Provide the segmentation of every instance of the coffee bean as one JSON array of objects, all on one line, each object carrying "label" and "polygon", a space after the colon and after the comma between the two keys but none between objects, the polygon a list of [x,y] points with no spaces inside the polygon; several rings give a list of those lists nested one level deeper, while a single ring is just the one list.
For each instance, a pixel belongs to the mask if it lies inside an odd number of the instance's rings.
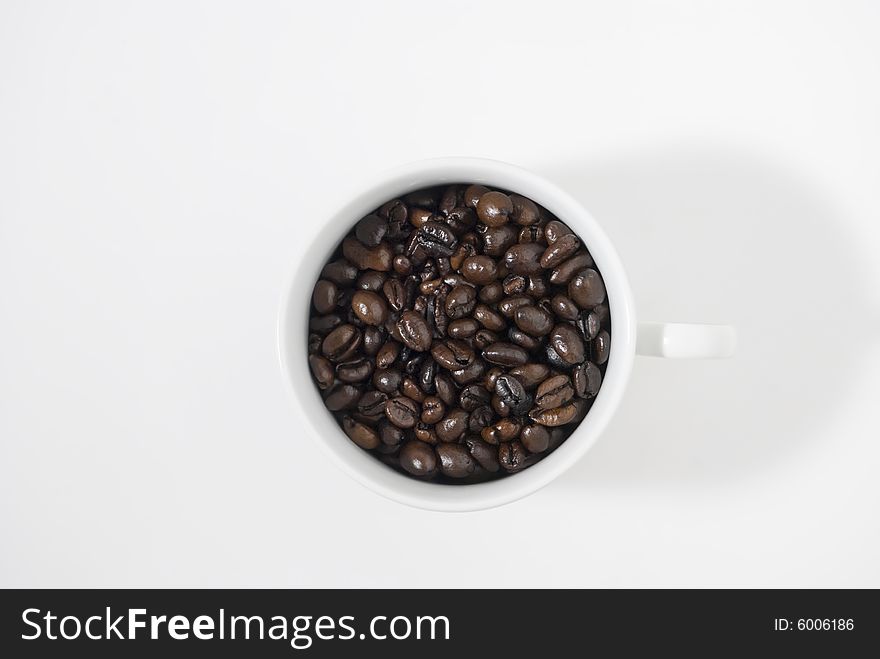
[{"label": "coffee bean", "polygon": [[364,245],[370,247],[375,247],[384,239],[388,230],[388,222],[377,215],[372,214],[366,216],[359,221],[355,227],[355,236]]},{"label": "coffee bean", "polygon": [[317,282],[314,289],[312,299],[315,310],[320,314],[329,314],[336,308],[339,292],[337,286],[331,281],[322,279]]},{"label": "coffee bean", "polygon": [[476,305],[476,291],[474,287],[467,285],[458,285],[451,289],[446,298],[445,305],[445,310],[451,320],[459,319],[472,313]]},{"label": "coffee bean", "polygon": [[594,362],[599,365],[604,364],[607,360],[610,352],[611,342],[610,335],[606,330],[601,330],[591,344],[591,357]]},{"label": "coffee bean", "polygon": [[563,223],[557,220],[551,220],[545,227],[545,236],[548,244],[553,245],[557,240],[563,236],[572,234],[573,233],[569,227]]},{"label": "coffee bean", "polygon": [[442,400],[445,405],[449,406],[453,404],[458,395],[458,390],[454,381],[450,375],[445,373],[438,373],[435,380],[436,395]]},{"label": "coffee bean", "polygon": [[595,338],[598,334],[601,328],[601,322],[599,314],[592,310],[580,312],[576,319],[575,325],[584,340],[589,341]]},{"label": "coffee bean", "polygon": [[346,324],[338,327],[328,334],[325,338],[322,344],[322,352],[330,361],[339,362],[346,360],[354,354],[360,345],[362,337],[360,330],[350,324]]},{"label": "coffee bean", "polygon": [[543,245],[537,243],[520,243],[510,247],[504,255],[504,262],[512,273],[523,275],[531,275],[539,273],[541,270],[540,258],[544,251]]},{"label": "coffee bean", "polygon": [[411,261],[404,255],[401,254],[394,256],[392,263],[392,267],[395,272],[400,275],[407,275],[411,273],[412,269]]},{"label": "coffee bean", "polygon": [[521,424],[517,419],[503,419],[491,426],[485,427],[481,433],[482,439],[490,444],[499,444],[504,442],[508,442],[518,437],[521,430]]},{"label": "coffee bean", "polygon": [[435,380],[438,369],[436,362],[432,359],[425,359],[422,364],[418,374],[418,383],[421,390],[427,394],[433,394],[435,391]]},{"label": "coffee bean", "polygon": [[399,279],[388,279],[383,283],[382,290],[383,294],[388,305],[395,311],[401,311],[407,303],[408,297],[405,286]]},{"label": "coffee bean", "polygon": [[494,311],[488,306],[484,304],[477,304],[473,313],[473,318],[486,329],[495,332],[499,332],[507,328],[507,324],[503,317]]},{"label": "coffee bean", "polygon": [[524,365],[528,360],[528,354],[522,347],[509,343],[499,342],[491,345],[482,351],[482,357],[489,362],[504,367],[510,367]]},{"label": "coffee bean", "polygon": [[597,271],[592,269],[587,269],[574,276],[568,284],[568,296],[582,309],[586,309],[594,306],[604,301],[606,293],[605,287],[601,277]]},{"label": "coffee bean", "polygon": [[460,370],[451,372],[452,378],[460,387],[476,381],[483,377],[486,367],[485,362],[479,359],[475,359],[470,365]]},{"label": "coffee bean", "polygon": [[578,407],[575,403],[571,402],[563,406],[547,409],[535,408],[529,413],[529,417],[538,424],[545,426],[556,426],[565,425],[572,422],[578,413]]},{"label": "coffee bean", "polygon": [[555,326],[550,336],[550,344],[559,356],[568,364],[572,365],[580,363],[585,360],[585,349],[583,341],[581,337],[573,326],[569,324],[560,324]]},{"label": "coffee bean", "polygon": [[357,278],[359,273],[357,267],[345,259],[340,259],[327,263],[322,270],[321,278],[331,281],[340,286],[349,286],[353,284]]},{"label": "coffee bean", "polygon": [[413,431],[415,438],[429,444],[434,445],[438,443],[438,440],[433,425],[420,422],[416,424],[416,425]]},{"label": "coffee bean", "polygon": [[406,397],[400,396],[387,400],[385,406],[385,414],[389,421],[396,426],[402,428],[412,428],[416,423],[419,417],[418,407],[414,401]]},{"label": "coffee bean", "polygon": [[472,348],[464,341],[454,339],[450,339],[441,343],[435,343],[431,351],[434,360],[442,367],[452,371],[464,369],[473,362],[476,356]]},{"label": "coffee bean", "polygon": [[581,244],[579,238],[573,234],[568,234],[560,237],[545,250],[540,259],[540,264],[543,269],[551,269],[556,267],[575,254]]},{"label": "coffee bean", "polygon": [[343,256],[361,270],[369,269],[386,272],[391,270],[392,262],[394,255],[393,250],[388,243],[382,242],[374,247],[367,247],[355,238],[345,238],[342,244]]},{"label": "coffee bean", "polygon": [[510,375],[517,379],[526,389],[532,389],[545,380],[550,375],[550,370],[546,364],[530,363],[521,366],[517,366],[512,368],[508,371]]},{"label": "coffee bean", "polygon": [[463,201],[467,207],[474,209],[477,207],[479,200],[482,196],[490,191],[486,186],[474,184],[476,185],[471,185],[466,188],[463,195]]},{"label": "coffee bean", "polygon": [[341,316],[338,314],[329,314],[324,316],[313,316],[309,322],[309,330],[323,336],[329,333],[343,322]]},{"label": "coffee bean", "polygon": [[342,420],[342,428],[352,441],[362,448],[367,449],[375,449],[380,443],[379,437],[376,431],[346,415]]},{"label": "coffee bean", "polygon": [[385,299],[376,293],[368,290],[361,290],[354,293],[351,304],[353,310],[359,319],[364,323],[368,325],[377,326],[382,325],[386,320],[388,312],[388,306]]},{"label": "coffee bean", "polygon": [[490,191],[482,195],[479,200],[476,207],[476,212],[479,220],[484,224],[490,227],[497,227],[507,223],[509,215],[513,212],[513,204],[510,198],[506,194],[496,191]]},{"label": "coffee bean", "polygon": [[519,329],[535,337],[544,336],[553,330],[554,322],[552,315],[540,307],[531,305],[518,307],[514,314],[514,321]]},{"label": "coffee bean", "polygon": [[444,416],[446,407],[443,402],[438,397],[432,396],[427,396],[422,404],[421,422],[428,424],[434,424],[440,421]]},{"label": "coffee bean", "polygon": [[537,339],[515,327],[511,327],[508,332],[508,338],[510,342],[520,346],[529,351],[535,350],[541,346],[541,340]]},{"label": "coffee bean", "polygon": [[524,295],[519,295],[505,298],[498,304],[498,310],[507,318],[513,318],[516,310],[521,307],[533,305],[534,301],[532,298]]},{"label": "coffee bean", "polygon": [[516,243],[518,236],[518,231],[508,224],[500,226],[489,228],[482,234],[482,249],[485,254],[492,257],[498,257],[502,256]]},{"label": "coffee bean", "polygon": [[473,209],[466,207],[455,207],[447,214],[446,221],[447,225],[457,234],[461,234],[473,228],[477,220],[477,215]]},{"label": "coffee bean", "polygon": [[373,370],[373,362],[365,358],[360,358],[340,363],[336,367],[336,376],[340,381],[350,383],[359,383],[364,381],[371,377]]},{"label": "coffee bean", "polygon": [[538,207],[532,200],[517,194],[511,194],[510,199],[513,206],[513,210],[510,216],[513,221],[520,225],[532,225],[539,221],[540,217]]},{"label": "coffee bean", "polygon": [[399,370],[393,369],[378,369],[374,371],[372,381],[373,385],[377,390],[386,394],[392,394],[396,392],[400,386],[402,379],[402,375]]},{"label": "coffee bean", "polygon": [[425,477],[433,475],[437,467],[437,458],[433,448],[429,445],[418,440],[414,440],[404,444],[400,451],[399,458],[400,466],[406,471],[414,476]]},{"label": "coffee bean", "polygon": [[377,327],[369,326],[363,329],[362,345],[362,349],[365,354],[370,357],[375,357],[382,346],[385,339],[384,330]]},{"label": "coffee bean", "polygon": [[543,298],[549,293],[549,286],[545,277],[533,275],[528,278],[527,294],[534,298]]},{"label": "coffee bean", "polygon": [[472,256],[465,259],[462,268],[462,275],[469,281],[475,284],[484,285],[491,283],[497,278],[497,266],[495,261],[491,258],[487,256]]},{"label": "coffee bean", "polygon": [[475,433],[480,433],[484,428],[492,423],[495,417],[493,410],[488,405],[484,405],[477,408],[470,413],[468,424],[468,431]]},{"label": "coffee bean", "polygon": [[323,339],[319,334],[315,333],[310,333],[308,339],[308,354],[311,356],[316,355],[320,352],[321,346]]},{"label": "coffee bean", "polygon": [[508,296],[521,294],[525,292],[527,287],[527,278],[521,275],[508,275],[504,280],[502,284],[504,292]]},{"label": "coffee bean", "polygon": [[436,208],[443,193],[445,188],[441,187],[431,187],[417,190],[409,193],[404,196],[404,201],[411,206],[419,206],[432,209]]},{"label": "coffee bean", "polygon": [[490,472],[497,472],[500,467],[497,457],[497,449],[492,445],[484,441],[475,435],[470,435],[465,440],[465,444],[469,452],[475,461],[484,469]]},{"label": "coffee bean", "polygon": [[499,335],[486,329],[481,329],[474,335],[473,342],[474,347],[481,350],[494,343],[498,342],[500,339]]},{"label": "coffee bean", "polygon": [[593,362],[586,361],[575,368],[572,372],[572,380],[576,394],[582,398],[592,398],[596,396],[601,385],[602,378],[600,369]]},{"label": "coffee bean", "polygon": [[468,413],[462,409],[455,409],[447,413],[447,416],[435,425],[435,431],[438,439],[442,442],[455,442],[462,436],[467,429],[468,425]]},{"label": "coffee bean", "polygon": [[462,478],[474,472],[475,467],[475,463],[471,455],[466,447],[460,444],[441,444],[437,446],[436,451],[440,461],[440,469],[444,475],[454,478]]},{"label": "coffee bean", "polygon": [[527,453],[522,444],[518,441],[513,441],[499,446],[499,463],[505,471],[512,473],[522,470],[526,465]]},{"label": "coffee bean", "polygon": [[405,438],[405,431],[391,424],[386,418],[379,421],[377,425],[379,437],[381,442],[390,446],[399,446]]},{"label": "coffee bean", "polygon": [[539,385],[536,392],[535,405],[541,409],[548,409],[560,407],[572,400],[575,394],[574,388],[569,377],[565,375],[558,375],[550,378]]},{"label": "coffee bean", "polygon": [[332,412],[336,412],[354,407],[361,396],[361,389],[354,385],[341,383],[332,387],[325,392],[324,403],[328,410]]},{"label": "coffee bean", "polygon": [[565,295],[558,294],[553,297],[551,301],[551,307],[553,312],[559,319],[573,321],[578,319],[580,311],[573,301]]},{"label": "coffee bean", "polygon": [[488,404],[491,397],[489,391],[485,389],[482,385],[477,384],[473,384],[462,389],[459,399],[459,405],[466,411],[471,412]]},{"label": "coffee bean", "polygon": [[552,345],[549,344],[544,347],[545,353],[545,358],[548,365],[557,370],[566,371],[571,369],[572,365],[565,361],[555,350]]},{"label": "coffee bean", "polygon": [[488,305],[494,304],[501,300],[504,296],[503,287],[501,283],[496,281],[482,287],[478,293],[478,300],[482,303]]},{"label": "coffee bean", "polygon": [[510,375],[501,375],[496,379],[494,390],[496,394],[510,409],[512,413],[518,416],[525,415],[528,411],[532,404],[532,397],[528,395],[522,384],[514,377]]},{"label": "coffee bean", "polygon": [[590,267],[594,264],[592,259],[588,253],[581,252],[568,259],[552,270],[549,279],[551,284],[558,285],[568,284],[574,276],[586,268]]},{"label": "coffee bean", "polygon": [[384,415],[384,409],[388,396],[382,392],[376,391],[368,391],[359,398],[357,405],[357,409],[358,413],[366,417],[373,418],[377,421]]},{"label": "coffee bean", "polygon": [[324,390],[328,388],[333,384],[335,379],[333,367],[329,360],[323,357],[314,354],[309,356],[309,363],[312,374],[320,389]]},{"label": "coffee bean", "polygon": [[380,349],[376,356],[376,362],[377,368],[382,369],[390,367],[398,357],[400,351],[401,345],[394,341],[387,341]]},{"label": "coffee bean", "polygon": [[465,339],[472,338],[476,333],[480,327],[479,323],[472,318],[462,318],[451,321],[446,331],[450,337],[457,339]]},{"label": "coffee bean", "polygon": [[414,311],[404,311],[401,316],[397,324],[397,329],[403,343],[412,350],[421,351],[426,351],[430,349],[432,340],[432,334],[424,318]]},{"label": "coffee bean", "polygon": [[520,441],[527,450],[531,453],[540,453],[548,449],[550,441],[550,434],[544,426],[538,425],[530,425],[523,428],[520,434]]}]

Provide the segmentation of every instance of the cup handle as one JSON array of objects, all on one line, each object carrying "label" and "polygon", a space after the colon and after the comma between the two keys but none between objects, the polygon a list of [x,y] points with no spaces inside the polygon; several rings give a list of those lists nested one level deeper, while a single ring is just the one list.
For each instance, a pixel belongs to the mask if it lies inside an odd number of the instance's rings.
[{"label": "cup handle", "polygon": [[691,359],[708,359],[727,358],[733,356],[736,348],[737,339],[735,327],[726,325],[691,324],[647,322],[638,324],[636,354],[644,356]]}]

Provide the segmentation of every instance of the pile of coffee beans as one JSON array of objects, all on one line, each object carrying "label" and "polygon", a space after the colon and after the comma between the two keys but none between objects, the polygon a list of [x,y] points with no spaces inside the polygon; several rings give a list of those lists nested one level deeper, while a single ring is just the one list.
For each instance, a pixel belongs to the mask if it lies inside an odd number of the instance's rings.
[{"label": "pile of coffee beans", "polygon": [[477,185],[462,184],[420,190],[389,201],[357,222],[325,266],[313,290],[308,347],[310,369],[326,406],[351,440],[386,463],[420,479],[449,483],[479,482],[517,472],[539,461],[562,443],[586,415],[601,385],[610,349],[610,319],[604,283],[580,237],[548,211],[524,196]]}]

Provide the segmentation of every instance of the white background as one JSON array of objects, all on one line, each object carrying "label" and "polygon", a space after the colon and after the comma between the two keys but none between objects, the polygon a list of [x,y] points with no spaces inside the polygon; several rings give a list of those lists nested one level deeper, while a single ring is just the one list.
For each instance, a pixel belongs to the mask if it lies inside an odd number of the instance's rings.
[{"label": "white background", "polygon": [[[46,3],[3,0],[0,17],[0,586],[210,585],[301,586],[880,586],[880,193],[879,3],[870,2],[240,2]],[[627,264],[642,318],[736,323],[740,330],[741,354],[730,362],[673,362],[639,359],[620,414],[588,456],[558,481],[524,501],[480,514],[439,514],[408,509],[375,496],[338,472],[300,428],[277,362],[275,329],[279,300],[298,255],[361,179],[402,162],[437,155],[483,155],[527,166],[570,189],[605,226]]]}]

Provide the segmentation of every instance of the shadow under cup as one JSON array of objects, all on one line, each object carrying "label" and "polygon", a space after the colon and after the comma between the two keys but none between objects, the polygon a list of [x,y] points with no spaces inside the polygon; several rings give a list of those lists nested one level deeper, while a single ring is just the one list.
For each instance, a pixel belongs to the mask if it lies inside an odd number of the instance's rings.
[{"label": "shadow under cup", "polygon": [[[415,507],[443,511],[463,511],[483,509],[508,503],[540,489],[575,463],[598,438],[620,401],[630,373],[634,351],[635,324],[632,297],[620,260],[607,237],[589,213],[565,192],[535,174],[508,164],[489,160],[456,158],[428,160],[399,168],[377,179],[326,220],[327,229],[298,255],[299,264],[281,303],[278,337],[281,366],[293,391],[305,432],[313,438],[340,468],[361,484],[390,499]],[[455,486],[420,481],[387,466],[350,440],[327,409],[311,376],[307,355],[308,327],[312,290],[322,268],[357,220],[389,200],[422,188],[466,182],[477,183],[522,194],[550,211],[581,237],[604,279],[613,327],[610,353],[603,383],[587,415],[562,444],[533,466],[498,480]]]}]

